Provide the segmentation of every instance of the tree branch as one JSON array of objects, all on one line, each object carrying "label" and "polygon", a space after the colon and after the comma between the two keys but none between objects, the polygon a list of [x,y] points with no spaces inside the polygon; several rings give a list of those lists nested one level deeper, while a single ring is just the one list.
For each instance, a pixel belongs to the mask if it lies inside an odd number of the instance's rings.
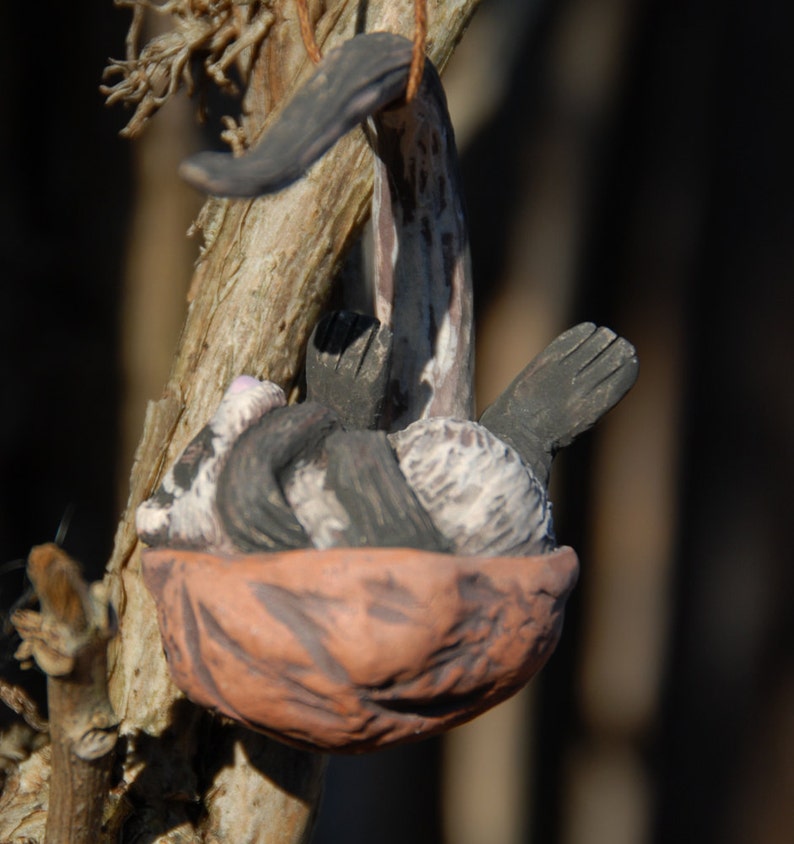
[{"label": "tree branch", "polygon": [[117,720],[108,700],[107,685],[107,643],[114,631],[114,620],[107,601],[103,584],[86,585],[78,565],[54,543],[33,548],[29,556],[28,573],[40,601],[41,611],[20,610],[14,613],[13,622],[24,640],[16,655],[23,660],[33,658],[48,676],[48,699],[52,756],[49,804],[45,837],[46,844],[88,844],[95,841],[102,824],[103,811],[108,792],[110,768],[117,737]]}]

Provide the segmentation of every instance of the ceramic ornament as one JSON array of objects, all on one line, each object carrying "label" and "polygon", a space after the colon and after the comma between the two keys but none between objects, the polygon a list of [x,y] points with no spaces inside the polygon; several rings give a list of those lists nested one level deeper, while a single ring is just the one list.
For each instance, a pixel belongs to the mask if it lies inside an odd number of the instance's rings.
[{"label": "ceramic ornament", "polygon": [[584,322],[554,339],[476,423],[472,418],[472,298],[467,236],[454,139],[438,74],[428,61],[417,96],[405,102],[412,44],[399,36],[379,33],[358,36],[329,54],[258,146],[241,158],[203,152],[182,166],[185,178],[207,191],[230,196],[252,196],[280,189],[296,179],[342,135],[366,119],[377,168],[373,203],[375,316],[340,311],[329,314],[317,325],[307,348],[306,401],[288,407],[278,386],[242,375],[231,384],[215,415],[170,468],[159,490],[137,510],[145,582],[156,599],[163,643],[174,681],[192,700],[291,744],[332,751],[363,751],[430,736],[470,719],[519,690],[545,663],[560,637],[566,600],[577,579],[578,561],[573,549],[556,546],[547,489],[553,457],[619,401],[636,380],[638,365],[633,346],[608,329]]}]

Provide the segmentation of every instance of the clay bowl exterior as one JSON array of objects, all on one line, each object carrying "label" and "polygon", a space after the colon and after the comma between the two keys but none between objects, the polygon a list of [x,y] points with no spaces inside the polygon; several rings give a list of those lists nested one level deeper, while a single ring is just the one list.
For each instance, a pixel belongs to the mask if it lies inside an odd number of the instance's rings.
[{"label": "clay bowl exterior", "polygon": [[566,599],[579,575],[577,555],[568,547],[537,557],[463,557],[404,548],[343,548],[225,556],[180,550],[148,549],[143,552],[143,578],[156,600],[162,638],[174,681],[190,699],[294,745],[355,753],[429,736],[471,719],[517,691],[544,665],[559,640]]}]

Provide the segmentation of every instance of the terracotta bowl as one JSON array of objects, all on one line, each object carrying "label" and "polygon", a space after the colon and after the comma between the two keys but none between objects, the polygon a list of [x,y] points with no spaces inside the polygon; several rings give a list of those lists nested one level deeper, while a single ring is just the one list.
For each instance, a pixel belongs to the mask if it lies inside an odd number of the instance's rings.
[{"label": "terracotta bowl", "polygon": [[403,548],[348,548],[224,556],[180,550],[148,549],[143,552],[143,576],[157,603],[160,628],[173,679],[190,699],[289,743],[323,750],[357,752],[430,736],[474,717],[519,690],[545,664],[560,636],[566,600],[578,576],[578,559],[573,549],[563,547],[550,554],[531,557],[464,557]]}]

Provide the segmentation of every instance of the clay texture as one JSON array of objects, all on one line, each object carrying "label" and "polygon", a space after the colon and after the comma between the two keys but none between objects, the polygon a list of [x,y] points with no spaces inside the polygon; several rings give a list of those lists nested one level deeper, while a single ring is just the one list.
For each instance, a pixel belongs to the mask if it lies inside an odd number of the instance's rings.
[{"label": "clay texture", "polygon": [[307,402],[286,407],[277,387],[250,379],[234,382],[218,412],[169,471],[159,491],[138,510],[138,535],[152,547],[142,553],[144,579],[157,604],[161,634],[174,681],[191,699],[291,744],[325,750],[359,752],[426,737],[471,719],[520,689],[546,662],[559,639],[566,600],[578,577],[578,558],[570,548],[556,548],[546,487],[553,456],[618,402],[635,381],[638,363],[633,347],[608,329],[584,322],[561,335],[523,371],[478,423],[472,420],[472,308],[468,242],[453,135],[438,74],[428,63],[417,97],[406,103],[404,96],[412,45],[396,35],[359,35],[327,58],[255,150],[240,158],[202,153],[182,169],[194,184],[233,196],[261,194],[288,185],[353,124],[367,117],[377,171],[373,202],[375,318],[340,311],[321,320],[307,349]]},{"label": "clay texture", "polygon": [[403,548],[342,549],[228,556],[162,549],[143,552],[144,580],[157,601],[163,641],[174,681],[191,699],[291,743],[334,751],[363,751],[430,736],[474,717],[520,689],[545,663],[559,639],[566,599],[578,576],[578,559],[570,547],[535,557],[464,557]]}]

